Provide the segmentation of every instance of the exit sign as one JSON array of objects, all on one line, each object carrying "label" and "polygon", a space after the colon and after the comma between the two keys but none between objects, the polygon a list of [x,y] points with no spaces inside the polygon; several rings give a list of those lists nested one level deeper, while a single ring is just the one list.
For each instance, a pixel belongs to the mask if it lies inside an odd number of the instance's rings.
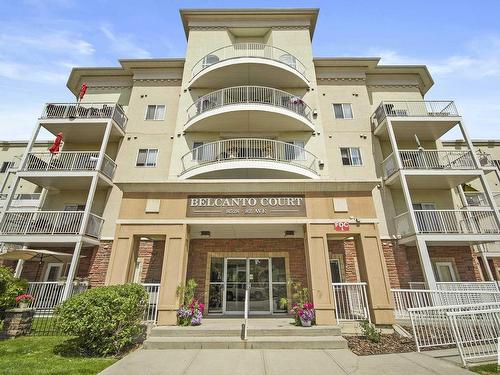
[{"label": "exit sign", "polygon": [[349,222],[336,222],[335,225],[335,230],[341,232],[345,232],[349,231],[350,227],[350,226]]}]

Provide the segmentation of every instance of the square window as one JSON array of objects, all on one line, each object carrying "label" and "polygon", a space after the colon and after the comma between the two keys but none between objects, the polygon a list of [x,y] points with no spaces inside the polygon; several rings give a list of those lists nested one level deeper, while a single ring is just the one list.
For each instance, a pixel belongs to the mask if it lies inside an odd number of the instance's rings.
[{"label": "square window", "polygon": [[137,157],[136,166],[151,167],[155,167],[157,159],[158,151],[157,149],[139,149],[138,155]]},{"label": "square window", "polygon": [[162,120],[164,119],[165,111],[165,105],[148,105],[145,118],[147,120]]},{"label": "square window", "polygon": [[342,164],[348,166],[361,166],[362,162],[361,153],[359,148],[340,148],[341,152]]},{"label": "square window", "polygon": [[337,119],[352,119],[353,115],[352,108],[350,103],[336,103],[338,104],[333,104],[334,112],[334,117]]},{"label": "square window", "polygon": [[0,173],[4,173],[8,171],[6,170],[13,168],[14,166],[14,162],[12,161],[5,161],[7,162],[3,162],[0,168]]}]

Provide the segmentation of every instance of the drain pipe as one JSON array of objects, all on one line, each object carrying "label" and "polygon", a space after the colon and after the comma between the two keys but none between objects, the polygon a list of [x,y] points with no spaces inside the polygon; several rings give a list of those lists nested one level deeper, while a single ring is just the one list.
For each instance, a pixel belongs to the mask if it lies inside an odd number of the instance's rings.
[{"label": "drain pipe", "polygon": [[249,303],[249,299],[250,283],[247,283],[247,285],[245,289],[245,293],[244,314],[244,323],[242,324],[241,339],[243,340],[247,340],[248,324],[248,317]]}]

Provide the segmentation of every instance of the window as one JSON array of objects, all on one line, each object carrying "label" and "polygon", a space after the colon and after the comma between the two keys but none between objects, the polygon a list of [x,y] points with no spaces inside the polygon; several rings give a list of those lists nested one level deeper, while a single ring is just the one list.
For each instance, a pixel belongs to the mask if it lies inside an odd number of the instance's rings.
[{"label": "window", "polygon": [[0,173],[4,173],[9,169],[14,167],[14,162],[10,161],[6,161],[8,162],[3,162],[0,168]]},{"label": "window", "polygon": [[340,269],[340,263],[338,259],[331,259],[330,262],[330,266],[332,281],[332,283],[341,283],[342,281]]},{"label": "window", "polygon": [[203,146],[203,142],[196,141],[193,143],[192,160],[195,160],[200,161],[204,160],[203,158],[203,154],[204,148],[200,146]]},{"label": "window", "polygon": [[85,205],[79,204],[66,204],[64,207],[64,211],[85,211]]},{"label": "window", "polygon": [[449,261],[443,261],[445,262],[439,261],[441,262],[435,262],[435,266],[437,273],[437,277],[439,282],[455,282],[458,280],[457,279],[453,265],[453,263]]},{"label": "window", "polygon": [[62,263],[48,263],[46,271],[44,277],[44,281],[47,282],[51,282],[58,281],[61,276],[63,265]]},{"label": "window", "polygon": [[351,104],[347,104],[343,103],[345,104],[333,104],[334,110],[334,115],[336,119],[352,119],[353,115],[352,111]]},{"label": "window", "polygon": [[145,118],[147,120],[162,120],[164,119],[165,111],[165,105],[148,105]]},{"label": "window", "polygon": [[361,166],[362,164],[362,160],[360,150],[359,148],[340,148],[341,152],[342,164],[346,166]]},{"label": "window", "polygon": [[157,159],[158,149],[139,149],[139,150],[137,158],[136,166],[149,167],[155,167],[156,165]]},{"label": "window", "polygon": [[305,149],[305,142],[303,141],[289,141],[285,143],[292,145],[290,146],[285,145],[285,159],[288,160],[306,160]]}]

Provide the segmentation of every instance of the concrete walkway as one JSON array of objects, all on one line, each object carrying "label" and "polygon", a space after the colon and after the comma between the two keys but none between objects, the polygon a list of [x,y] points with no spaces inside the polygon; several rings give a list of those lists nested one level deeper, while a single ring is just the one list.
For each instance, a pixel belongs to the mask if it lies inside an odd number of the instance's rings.
[{"label": "concrete walkway", "polygon": [[145,375],[164,374],[173,375],[184,374],[223,375],[228,374],[271,375],[360,374],[374,374],[378,375],[399,374],[418,375],[423,374],[456,375],[472,373],[451,362],[439,359],[421,353],[408,353],[358,357],[348,350],[240,350],[236,349],[232,350],[144,350],[140,349],[132,353],[105,370],[100,374],[107,375],[121,375],[136,374]]}]

